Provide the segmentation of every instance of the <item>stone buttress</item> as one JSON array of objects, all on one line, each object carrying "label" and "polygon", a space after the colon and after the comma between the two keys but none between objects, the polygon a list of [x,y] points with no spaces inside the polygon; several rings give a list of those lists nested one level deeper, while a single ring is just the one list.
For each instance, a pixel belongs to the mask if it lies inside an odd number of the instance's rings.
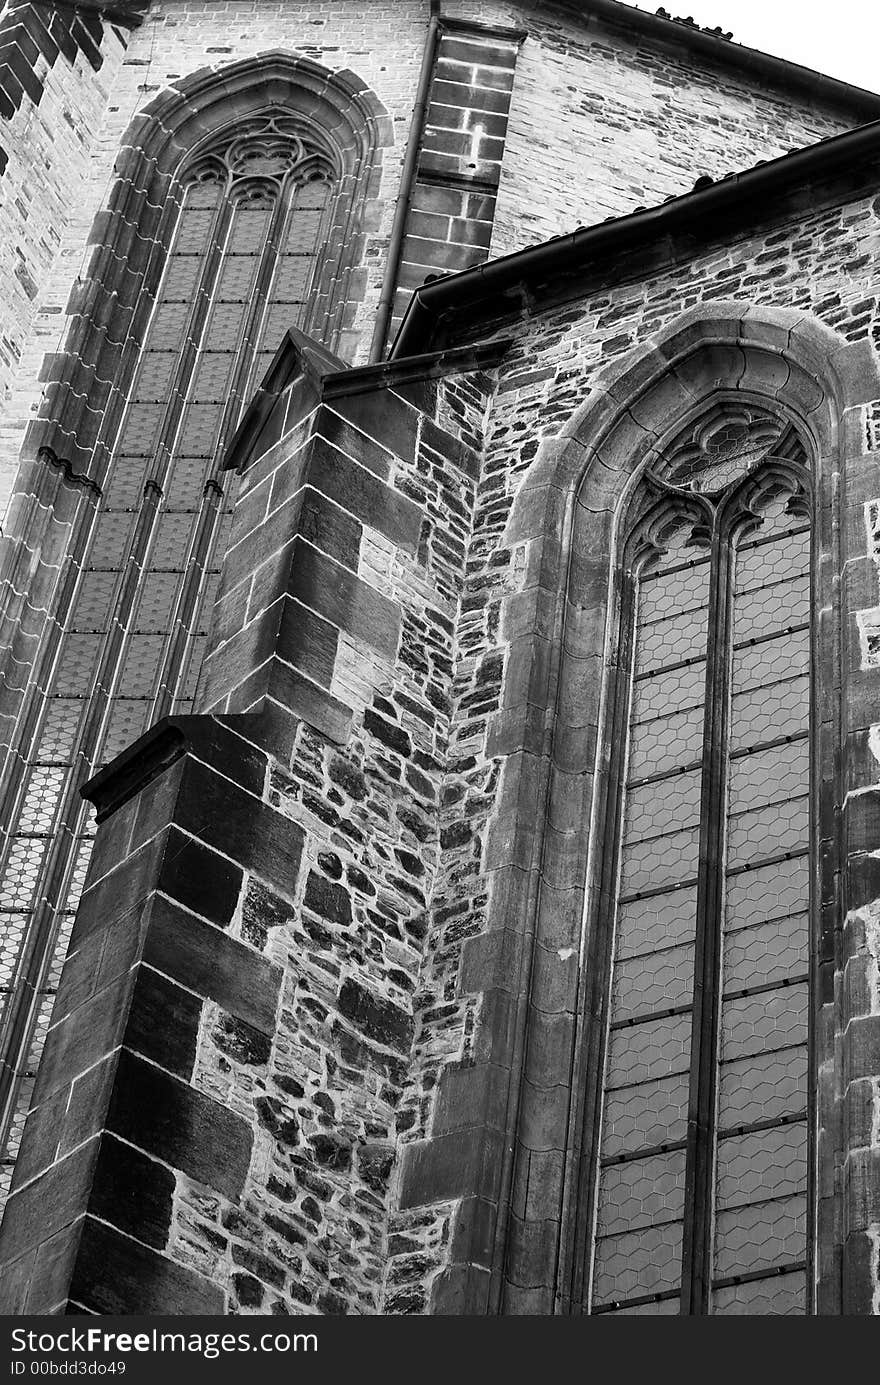
[{"label": "stone buttress", "polygon": [[[418,999],[429,936],[427,915],[439,859],[440,811],[453,695],[454,637],[479,460],[478,408],[498,346],[353,371],[293,332],[236,434],[229,459],[243,474],[199,702],[205,714],[162,721],[92,780],[85,791],[97,808],[99,838],[74,931],[0,1241],[5,1313],[420,1312],[411,1280],[430,1269],[431,1216],[418,1237],[387,1238],[398,1139],[423,1134],[440,1062],[460,1057],[460,1041],[443,1043],[444,1010]],[[462,1002],[450,1006],[457,1036]]]}]

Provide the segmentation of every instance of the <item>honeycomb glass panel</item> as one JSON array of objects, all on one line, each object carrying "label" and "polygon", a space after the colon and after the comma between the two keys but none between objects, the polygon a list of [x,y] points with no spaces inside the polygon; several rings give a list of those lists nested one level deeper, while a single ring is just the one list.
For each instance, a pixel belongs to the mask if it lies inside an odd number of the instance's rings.
[{"label": "honeycomb glass panel", "polygon": [[737,595],[778,582],[789,572],[800,574],[809,568],[811,539],[809,526],[799,521],[791,530],[773,533],[773,525],[762,524],[757,536],[738,545],[735,581],[735,590]]},{"label": "honeycomb glass panel", "polygon": [[801,626],[809,621],[810,605],[810,577],[808,572],[800,576],[777,582],[763,588],[746,592],[736,597],[736,613],[734,621],[734,646],[747,639],[759,639],[775,631],[792,626]]},{"label": "honeycomb glass panel", "polygon": [[18,829],[21,834],[48,835],[52,830],[60,794],[67,771],[61,767],[43,767],[38,765],[29,770],[25,783],[25,792],[20,810]]},{"label": "honeycomb glass panel", "polygon": [[622,958],[693,940],[695,928],[696,886],[690,885],[663,893],[621,902],[618,913],[617,928],[617,957]]},{"label": "honeycomb glass panel", "polygon": [[780,1266],[793,1268],[803,1266],[806,1244],[806,1195],[762,1201],[730,1211],[720,1211],[716,1216],[714,1272],[717,1280]]},{"label": "honeycomb glass panel", "polygon": [[764,1200],[771,1189],[777,1197],[788,1196],[805,1191],[807,1175],[806,1146],[806,1127],[804,1121],[719,1139],[717,1153],[718,1183],[716,1197],[716,1208],[726,1209]]},{"label": "honeycomb glass panel", "polygon": [[804,1315],[806,1311],[806,1275],[802,1270],[791,1273],[776,1274],[768,1278],[757,1278],[715,1289],[712,1298],[712,1311],[714,1316]]},{"label": "honeycomb glass panel", "polygon": [[128,698],[117,695],[113,701],[103,744],[102,763],[108,763],[147,730],[150,711],[150,700],[143,697]]},{"label": "honeycomb glass panel", "polygon": [[0,995],[5,995],[13,979],[19,953],[30,918],[29,913],[19,913],[5,908],[0,915]]},{"label": "honeycomb glass panel", "polygon": [[613,1007],[617,1022],[652,1013],[661,1008],[689,1006],[693,989],[694,945],[690,943],[680,947],[651,952],[647,955],[619,960],[615,969],[613,988]]},{"label": "honeycomb glass panel", "polygon": [[760,744],[805,733],[809,723],[810,695],[809,677],[794,677],[789,681],[775,682],[767,687],[734,694],[731,699],[732,711],[731,715],[730,748],[732,753],[751,749]]},{"label": "honeycomb glass panel", "polygon": [[17,913],[29,911],[33,908],[36,890],[44,857],[48,846],[48,839],[17,836],[11,842],[3,879],[0,885],[0,908]]},{"label": "honeycomb glass panel", "polygon": [[796,857],[780,860],[732,875],[727,879],[725,925],[727,931],[807,910],[809,902],[809,858],[805,853]]},{"label": "honeycomb glass panel", "polygon": [[643,675],[634,680],[632,703],[632,723],[640,722],[701,706],[704,698],[706,672],[705,659],[701,657],[679,664],[672,669]]},{"label": "honeycomb glass panel", "polygon": [[48,699],[44,711],[42,725],[37,744],[37,757],[40,762],[57,762],[68,763],[72,756],[84,703],[83,699],[54,696]]},{"label": "honeycomb glass panel", "polygon": [[811,651],[809,626],[757,640],[753,643],[744,643],[733,650],[732,686],[735,694],[770,684],[797,674],[805,675],[809,672]]},{"label": "honeycomb glass panel", "polygon": [[690,1041],[690,1018],[688,1014],[681,1014],[611,1030],[607,1082],[609,1088],[640,1083],[666,1074],[687,1071],[689,1063]]},{"label": "honeycomb glass panel", "polygon": [[117,579],[117,573],[110,571],[89,570],[83,574],[75,602],[70,628],[85,632],[100,632],[106,630],[111,610]]},{"label": "honeycomb glass panel", "polygon": [[615,1302],[676,1288],[681,1282],[682,1223],[678,1221],[640,1229],[626,1234],[597,1238],[594,1271],[594,1301],[597,1306],[610,1301]]},{"label": "honeycomb glass panel", "polygon": [[770,857],[802,849],[809,833],[809,798],[803,795],[750,811],[729,815],[728,864],[730,869],[752,864]]},{"label": "honeycomb glass panel", "polygon": [[688,1073],[683,1070],[677,1073],[606,1092],[603,1114],[603,1157],[610,1159],[667,1143],[683,1142],[687,1132]]},{"label": "honeycomb glass panel", "polygon": [[166,403],[169,397],[178,357],[175,351],[154,351],[145,352],[139,371],[135,394],[136,400],[157,403]]},{"label": "honeycomb glass panel", "polygon": [[741,1059],[722,1062],[720,1072],[718,1121],[721,1129],[780,1120],[786,1117],[804,1115],[807,1098],[807,1055],[804,1045],[797,1043],[791,1046],[757,1053]]},{"label": "honeycomb glass panel", "polygon": [[614,1163],[604,1167],[600,1180],[597,1230],[599,1235],[616,1235],[642,1227],[681,1220],[683,1214],[685,1161],[684,1150]]},{"label": "honeycomb glass panel", "polygon": [[793,976],[805,975],[809,941],[809,916],[805,913],[788,916],[749,928],[728,931],[725,936],[723,973],[725,990],[731,992],[773,982],[789,981]]},{"label": "honeycomb glass panel", "polygon": [[650,774],[659,775],[698,763],[702,745],[703,723],[703,709],[699,707],[690,711],[658,718],[638,724],[632,728],[629,771],[632,779],[644,778]]},{"label": "honeycomb glass panel", "polygon": [[696,874],[699,842],[699,832],[697,827],[629,843],[624,847],[621,865],[621,891],[626,895],[657,889],[694,878]]},{"label": "honeycomb glass panel", "polygon": [[732,759],[729,772],[729,810],[734,814],[798,796],[809,781],[809,740],[804,736],[796,740],[762,750],[754,750],[747,754]]},{"label": "honeycomb glass panel", "polygon": [[625,806],[627,830],[639,838],[644,839],[698,825],[700,812],[701,774],[698,770],[653,780],[640,785],[631,785],[627,793]]},{"label": "honeycomb glass panel", "polygon": [[[686,1116],[690,1043],[699,829],[700,773],[692,767],[701,752],[709,575],[706,557],[691,546],[689,528],[684,524],[639,584],[633,646],[634,678],[616,919],[616,953],[612,973],[597,1212],[597,1241],[593,1289],[594,1303],[636,1298],[676,1288],[680,1281],[681,1222],[684,1208]],[[655,671],[673,661],[685,661],[681,670],[669,675]],[[653,1146],[677,1142],[679,1147],[658,1152]]]},{"label": "honeycomb glass panel", "polygon": [[148,464],[147,459],[143,457],[117,456],[111,464],[108,480],[105,485],[105,496],[108,509],[112,511],[134,510],[141,503]]}]

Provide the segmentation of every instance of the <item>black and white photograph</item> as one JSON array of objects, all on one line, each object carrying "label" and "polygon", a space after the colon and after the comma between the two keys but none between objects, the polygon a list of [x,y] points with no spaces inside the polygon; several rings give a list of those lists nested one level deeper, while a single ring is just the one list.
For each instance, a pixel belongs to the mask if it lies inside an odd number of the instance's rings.
[{"label": "black and white photograph", "polygon": [[598,1367],[607,1353],[671,1339],[611,1325],[477,1327],[475,1318],[880,1317],[880,10],[866,0],[689,0],[688,13],[612,0],[5,0],[0,14],[0,1373],[207,1381],[252,1362],[267,1382],[394,1361],[405,1348],[458,1371],[478,1345],[505,1371],[540,1340],[542,1373],[562,1343]]}]

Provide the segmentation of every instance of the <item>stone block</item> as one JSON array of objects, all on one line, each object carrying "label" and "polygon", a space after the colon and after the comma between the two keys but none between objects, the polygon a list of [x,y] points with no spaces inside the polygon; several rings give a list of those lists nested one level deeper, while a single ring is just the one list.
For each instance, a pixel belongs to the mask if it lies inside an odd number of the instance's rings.
[{"label": "stone block", "polygon": [[88,1312],[104,1315],[171,1314],[185,1316],[222,1315],[226,1308],[224,1294],[218,1286],[204,1277],[92,1218],[86,1217],[70,1286],[70,1299]]},{"label": "stone block", "polygon": [[152,907],[150,927],[145,941],[143,961],[198,994],[214,1001],[225,1011],[266,1034],[274,1032],[282,972],[280,968],[243,943],[161,897],[156,897]]},{"label": "stone block", "polygon": [[107,1118],[108,1131],[232,1200],[241,1193],[249,1164],[253,1138],[251,1127],[224,1105],[124,1050],[121,1055]]}]

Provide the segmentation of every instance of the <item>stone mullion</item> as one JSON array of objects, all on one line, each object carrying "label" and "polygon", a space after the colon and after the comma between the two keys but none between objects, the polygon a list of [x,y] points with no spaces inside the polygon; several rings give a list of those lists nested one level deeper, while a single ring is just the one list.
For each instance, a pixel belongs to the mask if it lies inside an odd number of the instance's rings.
[{"label": "stone mullion", "polygon": [[5,1147],[28,1057],[41,1000],[41,990],[54,954],[60,908],[67,893],[75,856],[71,846],[81,831],[87,810],[79,795],[79,786],[96,768],[102,733],[114,689],[123,665],[125,637],[136,604],[140,578],[161,508],[162,487],[171,459],[171,450],[183,409],[183,401],[198,354],[195,342],[200,342],[230,220],[228,202],[222,201],[212,227],[210,245],[187,325],[186,343],[170,386],[170,397],[156,455],[144,485],[144,503],[140,512],[108,635],[95,677],[66,784],[59,797],[55,832],[32,896],[40,902],[32,921],[21,978],[10,997],[3,1055],[2,1084],[3,1105],[0,1147]]},{"label": "stone mullion", "polygon": [[709,1312],[711,1274],[720,1008],[729,702],[731,645],[732,577],[733,566],[729,528],[716,520],[713,529],[707,645],[706,698],[704,719],[700,833],[691,1046],[691,1063],[688,1114],[681,1294],[681,1315],[703,1315]]}]

